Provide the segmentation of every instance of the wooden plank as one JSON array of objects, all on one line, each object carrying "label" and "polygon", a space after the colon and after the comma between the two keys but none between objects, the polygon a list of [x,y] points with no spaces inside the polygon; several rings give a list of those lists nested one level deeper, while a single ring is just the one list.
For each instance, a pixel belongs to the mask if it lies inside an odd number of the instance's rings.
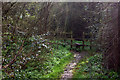
[{"label": "wooden plank", "polygon": [[84,40],[82,41],[83,45],[82,49],[84,49]]},{"label": "wooden plank", "polygon": [[71,30],[71,49],[73,48],[72,44],[73,46],[73,39],[72,41],[73,37],[72,32]]},{"label": "wooden plank", "polygon": [[91,36],[90,43],[90,49],[92,49],[92,40],[93,36],[91,32],[90,34],[90,38]]}]

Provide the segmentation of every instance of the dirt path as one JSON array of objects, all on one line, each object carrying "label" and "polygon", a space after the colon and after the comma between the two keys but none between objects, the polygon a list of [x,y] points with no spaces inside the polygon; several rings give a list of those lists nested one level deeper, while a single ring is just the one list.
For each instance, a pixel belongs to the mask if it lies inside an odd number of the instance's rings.
[{"label": "dirt path", "polygon": [[81,58],[83,58],[86,54],[87,56],[87,52],[79,52],[81,53],[77,52],[71,52],[74,53],[74,60],[71,61],[66,67],[63,74],[60,76],[62,76],[60,80],[67,80],[68,78],[72,78],[73,74],[73,72],[72,74],[73,70]]}]

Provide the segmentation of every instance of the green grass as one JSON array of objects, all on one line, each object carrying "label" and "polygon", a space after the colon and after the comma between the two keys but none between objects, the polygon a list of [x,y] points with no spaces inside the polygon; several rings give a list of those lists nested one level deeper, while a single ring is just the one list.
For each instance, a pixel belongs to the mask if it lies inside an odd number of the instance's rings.
[{"label": "green grass", "polygon": [[[82,44],[84,43],[81,41],[80,41],[73,40],[73,43],[77,43]],[[86,45],[90,45],[90,41],[84,41],[85,46]]]},{"label": "green grass", "polygon": [[52,70],[54,71],[52,72],[51,73],[44,76],[42,77],[45,78],[60,78],[61,75],[64,71],[64,69],[69,62],[73,59],[73,54],[69,53],[71,54],[68,54],[65,58],[61,59],[59,64],[55,66],[54,66]]},{"label": "green grass", "polygon": [[53,49],[51,53],[53,54],[50,54],[50,60],[48,61],[48,65],[50,68],[50,73],[48,73],[40,77],[41,78],[60,78],[61,74],[64,72],[64,68],[65,68],[67,64],[69,64],[72,59],[73,59],[73,55],[68,49],[64,47],[59,45],[57,49],[55,46],[57,45],[54,45],[50,46],[54,48]]},{"label": "green grass", "polygon": [[[50,41],[48,42],[55,43],[62,43],[65,41],[62,40],[56,40],[54,41]],[[82,44],[84,43],[81,41],[73,40],[73,44],[77,43]],[[90,45],[90,41],[84,41],[85,46],[86,45]],[[66,41],[65,42],[70,43],[71,43],[71,40],[64,40]]]}]

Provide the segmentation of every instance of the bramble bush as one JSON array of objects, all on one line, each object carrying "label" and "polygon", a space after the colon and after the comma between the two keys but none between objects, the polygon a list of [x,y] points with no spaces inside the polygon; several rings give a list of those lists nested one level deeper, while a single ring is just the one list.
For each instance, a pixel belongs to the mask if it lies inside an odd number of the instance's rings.
[{"label": "bramble bush", "polygon": [[[29,38],[22,37],[20,36],[16,36],[12,34],[8,33],[5,33],[3,37],[3,47],[2,54],[3,64],[2,62],[3,68],[3,74],[2,72],[3,79],[12,78],[27,78],[25,79],[34,78],[44,78],[59,77],[66,64],[71,60],[72,56],[72,54],[65,48],[61,46],[59,46],[59,49],[57,49],[52,45],[48,45],[48,40],[43,38],[40,36],[33,36]],[[60,69],[55,69],[58,67],[60,67]],[[11,65],[8,64],[12,63],[11,64]],[[18,54],[20,55],[17,55]],[[61,66],[62,65],[64,66]]]}]

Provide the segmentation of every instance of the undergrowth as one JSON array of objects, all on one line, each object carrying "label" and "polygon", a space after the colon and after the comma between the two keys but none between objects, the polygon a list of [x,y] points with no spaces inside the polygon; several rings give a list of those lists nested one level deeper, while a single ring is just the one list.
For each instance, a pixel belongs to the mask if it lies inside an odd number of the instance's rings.
[{"label": "undergrowth", "polygon": [[94,79],[100,79],[103,78],[101,79],[114,80],[120,80],[120,77],[117,72],[111,71],[113,70],[108,70],[105,68],[104,68],[102,64],[103,64],[102,61],[102,54],[98,53],[93,56],[87,57],[80,61],[76,67],[73,72],[74,73],[73,78],[85,78],[89,79],[87,78]]},{"label": "undergrowth", "polygon": [[3,49],[2,51],[3,57],[2,57],[4,62],[3,63],[2,65],[4,66],[10,63],[15,56],[19,51],[20,50],[19,48],[22,44],[23,40],[24,41],[21,53],[17,56],[15,61],[10,66],[5,69],[2,69],[2,78],[5,79],[28,79],[35,78],[33,79],[46,78],[58,78],[60,76],[64,69],[67,64],[72,60],[73,56],[71,52],[66,48],[62,46],[60,46],[56,47],[56,43],[55,45],[49,45],[47,44],[48,40],[43,38],[40,37],[42,36],[35,36],[31,37],[28,39],[24,39],[23,37],[15,36],[13,37],[16,37],[17,42],[16,44],[14,40],[11,40],[12,33],[11,35],[7,34],[6,33],[5,39],[3,43]]},{"label": "undergrowth", "polygon": [[22,71],[25,73],[23,74],[27,76],[24,77],[31,78],[37,78],[35,79],[40,78],[58,78],[62,75],[60,74],[63,73],[64,69],[69,62],[70,62],[73,57],[72,53],[70,53],[67,49],[63,48],[62,47],[61,45],[59,48],[59,49],[54,48],[49,54],[50,55],[45,55],[50,57],[49,58],[48,60],[44,62],[44,66],[40,66],[43,67],[43,73],[45,74],[40,73],[40,70],[33,70],[32,72],[32,66],[30,70],[30,68],[25,70],[26,71]]}]

